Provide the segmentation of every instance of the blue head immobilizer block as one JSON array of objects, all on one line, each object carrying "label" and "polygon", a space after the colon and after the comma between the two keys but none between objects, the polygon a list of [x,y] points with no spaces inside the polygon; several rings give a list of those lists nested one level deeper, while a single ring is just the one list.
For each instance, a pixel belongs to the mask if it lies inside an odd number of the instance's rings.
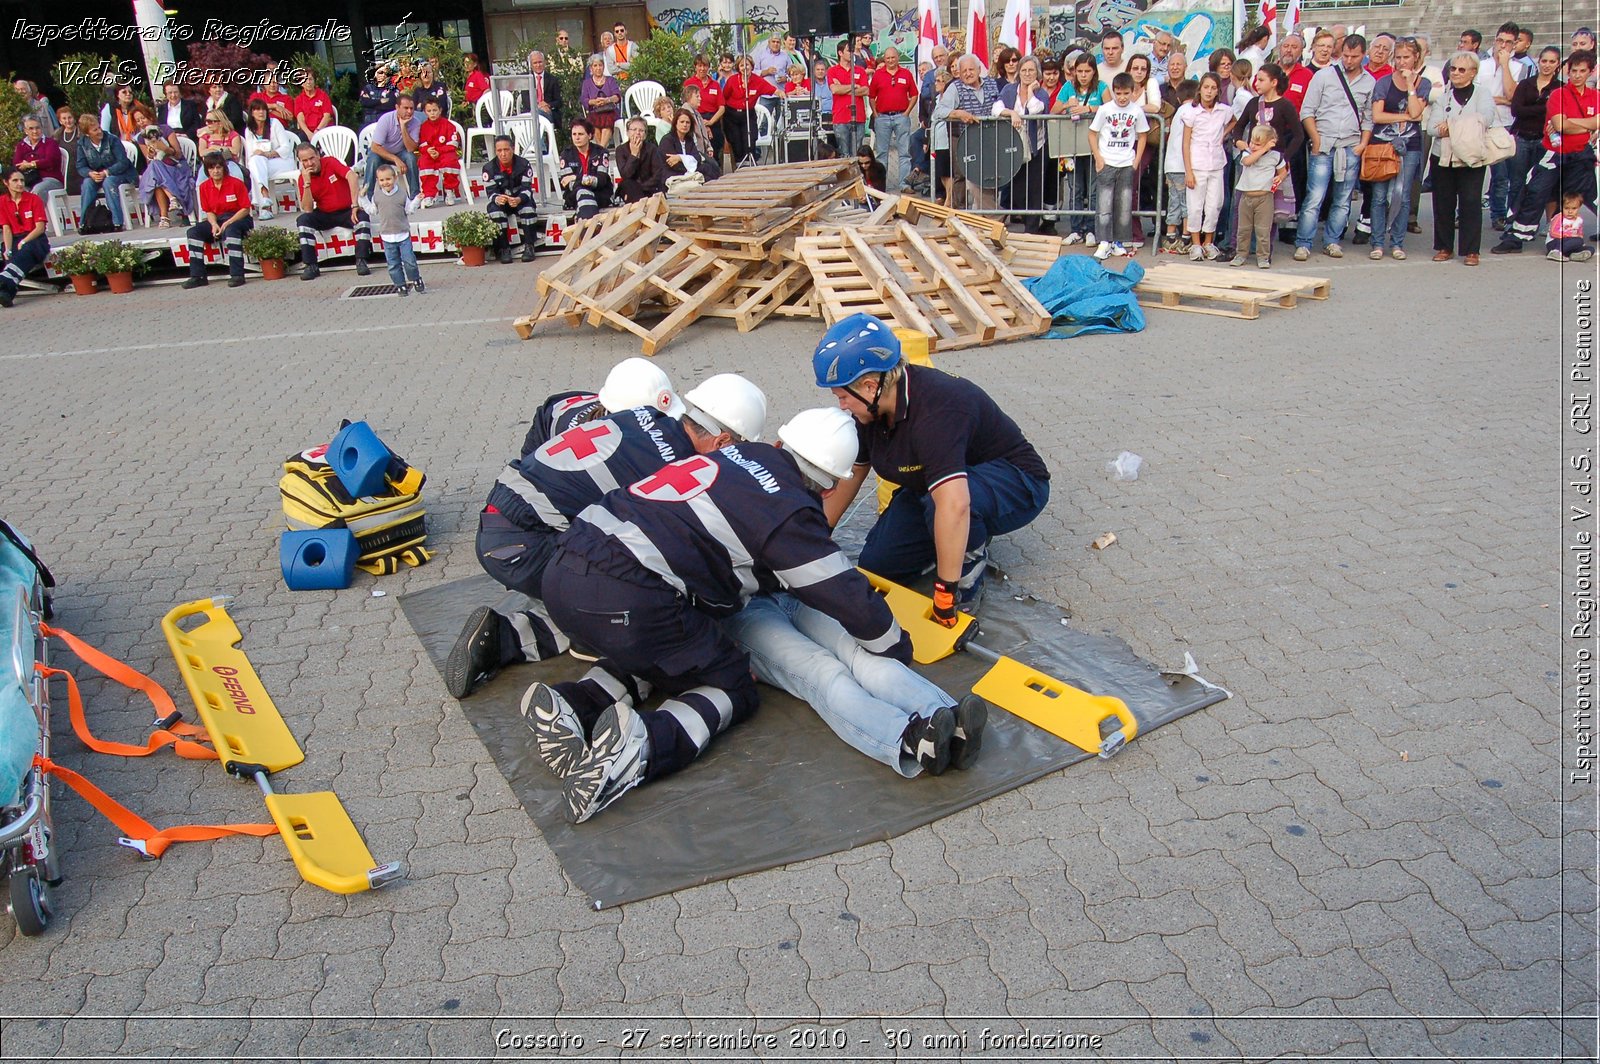
[{"label": "blue head immobilizer block", "polygon": [[305,590],[342,589],[350,586],[359,552],[356,536],[346,528],[284,532],[280,541],[280,562],[285,582],[289,589],[298,591]]},{"label": "blue head immobilizer block", "polygon": [[385,477],[392,455],[366,421],[357,421],[348,425],[335,436],[329,446],[327,457],[340,481],[351,494],[358,498],[378,495],[386,490]]}]

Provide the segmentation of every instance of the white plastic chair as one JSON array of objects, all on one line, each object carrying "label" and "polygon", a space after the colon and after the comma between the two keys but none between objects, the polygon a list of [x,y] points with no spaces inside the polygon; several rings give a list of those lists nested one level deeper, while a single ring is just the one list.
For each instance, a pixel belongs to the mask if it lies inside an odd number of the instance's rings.
[{"label": "white plastic chair", "polygon": [[139,219],[141,228],[148,228],[150,223],[148,212],[139,195],[137,172],[140,150],[131,142],[123,140],[122,145],[131,164],[133,164],[136,176],[133,181],[119,185],[117,190],[121,204],[126,227],[131,228],[134,217]]},{"label": "white plastic chair", "polygon": [[762,157],[773,162],[770,150],[774,143],[774,136],[775,120],[772,112],[766,104],[758,102],[755,107],[757,118],[757,134],[753,147],[764,150]]},{"label": "white plastic chair", "polygon": [[451,124],[454,128],[458,146],[461,150],[458,154],[458,163],[456,170],[459,175],[460,184],[462,193],[468,205],[476,205],[471,188],[471,181],[467,170],[465,156],[466,132],[459,122],[451,119]]},{"label": "white plastic chair", "polygon": [[375,123],[364,127],[360,131],[357,138],[355,156],[351,166],[360,167],[363,163],[365,158],[370,151],[371,144],[375,133]]},{"label": "white plastic chair", "polygon": [[468,139],[464,155],[465,162],[471,162],[472,144],[481,138],[485,142],[484,159],[493,154],[492,146],[495,135],[494,118],[509,116],[513,103],[512,93],[506,90],[484,93],[475,104],[475,126],[465,132]]},{"label": "white plastic chair", "polygon": [[357,140],[355,132],[345,127],[334,125],[330,125],[316,132],[312,138],[312,144],[326,155],[332,155],[347,165],[352,163],[357,147]]},{"label": "white plastic chair", "polygon": [[180,149],[186,162],[192,170],[199,172],[199,154],[197,144],[186,135],[178,133],[177,138]]},{"label": "white plastic chair", "polygon": [[47,214],[52,236],[61,237],[65,235],[66,222],[69,210],[68,192],[64,189],[55,189],[48,192],[46,199]]},{"label": "white plastic chair", "polygon": [[503,134],[511,136],[515,152],[531,159],[538,143],[539,122],[548,121],[539,115],[537,119],[532,115],[517,115],[501,119]]},{"label": "white plastic chair", "polygon": [[628,118],[638,115],[648,115],[652,113],[655,102],[666,93],[666,89],[661,84],[653,81],[641,81],[631,86],[625,93],[623,117]]}]

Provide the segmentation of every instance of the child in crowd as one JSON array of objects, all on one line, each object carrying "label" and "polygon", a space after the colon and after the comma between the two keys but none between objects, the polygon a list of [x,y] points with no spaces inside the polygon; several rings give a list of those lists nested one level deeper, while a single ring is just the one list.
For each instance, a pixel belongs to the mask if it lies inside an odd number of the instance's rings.
[{"label": "child in crowd", "polygon": [[386,162],[379,165],[376,174],[376,184],[370,199],[363,200],[361,206],[370,214],[372,229],[381,237],[389,278],[402,298],[409,294],[408,281],[420,295],[425,292],[410,235],[408,216],[418,208],[420,198],[410,198],[405,182],[393,165]]},{"label": "child in crowd", "polygon": [[460,188],[460,156],[454,124],[444,116],[442,106],[438,100],[430,98],[423,104],[426,116],[417,133],[418,153],[418,167],[424,206],[434,206],[438,196],[442,172],[446,206],[454,205]]},{"label": "child in crowd", "polygon": [[1098,108],[1090,126],[1090,144],[1096,170],[1097,228],[1102,238],[1094,254],[1097,259],[1103,260],[1112,255],[1123,256],[1128,253],[1124,245],[1132,241],[1132,200],[1134,176],[1142,160],[1145,134],[1149,128],[1143,107],[1133,102],[1134,79],[1124,71],[1112,79],[1112,101],[1104,103]]},{"label": "child in crowd", "polygon": [[1184,131],[1189,114],[1193,110],[1197,92],[1197,83],[1191,80],[1181,80],[1175,88],[1176,109],[1170,121],[1163,168],[1166,184],[1167,205],[1166,210],[1166,239],[1161,250],[1169,255],[1187,253],[1188,235],[1185,223],[1187,212],[1187,196],[1184,154]]},{"label": "child in crowd", "polygon": [[1270,268],[1271,237],[1274,217],[1273,194],[1288,172],[1287,164],[1275,147],[1278,138],[1275,130],[1263,122],[1252,129],[1249,142],[1239,141],[1241,169],[1237,187],[1240,194],[1233,266],[1241,267],[1246,264],[1252,232],[1255,240],[1257,266],[1262,269]]},{"label": "child in crowd", "polygon": [[1586,262],[1594,255],[1584,238],[1584,224],[1581,214],[1583,197],[1581,192],[1566,192],[1562,198],[1562,212],[1550,220],[1547,246],[1547,259],[1558,262],[1571,261]]},{"label": "child in crowd", "polygon": [[1221,80],[1215,72],[1208,72],[1200,79],[1196,103],[1184,125],[1183,142],[1189,230],[1193,241],[1189,255],[1194,261],[1213,260],[1219,257],[1214,238],[1224,193],[1224,172],[1226,161],[1223,144],[1226,129],[1231,119],[1229,108],[1221,103]]},{"label": "child in crowd", "polygon": [[1237,120],[1241,115],[1251,99],[1256,97],[1252,87],[1253,69],[1249,60],[1239,59],[1232,66],[1231,76],[1233,91],[1231,110],[1233,118]]}]

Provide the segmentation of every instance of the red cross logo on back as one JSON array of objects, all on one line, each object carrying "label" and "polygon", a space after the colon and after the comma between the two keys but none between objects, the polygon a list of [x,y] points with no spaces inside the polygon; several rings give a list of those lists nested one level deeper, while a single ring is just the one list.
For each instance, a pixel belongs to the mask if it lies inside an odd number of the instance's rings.
[{"label": "red cross logo on back", "polygon": [[716,478],[719,466],[707,457],[698,455],[668,465],[654,475],[636,483],[629,488],[630,494],[653,501],[676,502],[687,501],[707,491]]},{"label": "red cross logo on back", "polygon": [[536,453],[540,462],[555,469],[569,471],[580,469],[606,461],[618,448],[622,440],[622,432],[608,421],[599,421],[569,429],[545,443]]}]

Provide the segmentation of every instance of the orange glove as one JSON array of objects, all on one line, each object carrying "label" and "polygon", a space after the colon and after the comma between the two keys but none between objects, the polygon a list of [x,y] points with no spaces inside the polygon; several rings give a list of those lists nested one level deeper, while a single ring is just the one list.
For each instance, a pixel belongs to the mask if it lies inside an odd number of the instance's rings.
[{"label": "orange glove", "polygon": [[934,605],[932,619],[943,627],[954,628],[959,620],[955,605],[955,585],[936,579],[933,588],[933,601]]}]

